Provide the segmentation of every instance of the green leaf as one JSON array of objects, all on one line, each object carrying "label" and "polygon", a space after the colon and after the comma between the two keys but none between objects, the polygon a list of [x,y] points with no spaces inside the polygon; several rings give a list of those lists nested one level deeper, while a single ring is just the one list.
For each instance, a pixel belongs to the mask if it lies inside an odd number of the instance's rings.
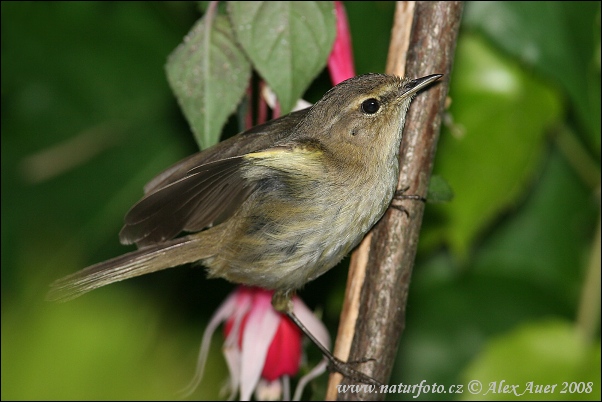
[{"label": "green leaf", "polygon": [[464,20],[465,25],[481,30],[506,52],[541,72],[559,84],[568,95],[587,136],[591,152],[600,156],[600,101],[601,97],[600,74],[600,2],[473,2],[467,4]]},{"label": "green leaf", "polygon": [[[480,354],[469,366],[463,374],[463,383],[482,388],[473,388],[469,385],[462,395],[463,400],[600,400],[600,342],[591,345],[584,341],[574,326],[567,322],[551,320],[524,325],[511,332],[489,342]],[[513,391],[511,385],[517,385]]]},{"label": "green leaf", "polygon": [[196,140],[201,148],[206,148],[218,142],[221,131],[228,117],[235,109],[247,88],[251,73],[251,67],[244,54],[235,43],[232,30],[227,17],[218,15],[214,17],[212,12],[208,12],[191,30],[181,45],[171,54],[166,67],[169,82],[193,131]]},{"label": "green leaf", "polygon": [[437,203],[449,202],[453,199],[454,195],[453,190],[447,181],[442,177],[438,175],[431,176],[428,188],[427,197],[426,197],[428,202]]},{"label": "green leaf", "polygon": [[[474,256],[467,264],[459,265],[445,250],[419,255],[412,277],[412,287],[407,305],[420,307],[408,308],[407,331],[402,338],[399,356],[401,362],[398,374],[391,382],[418,383],[424,378],[444,384],[463,383],[457,374],[477,355],[489,337],[506,333],[516,326],[551,316],[573,319],[580,299],[579,293],[584,281],[584,272],[598,215],[599,207],[590,191],[575,175],[566,161],[558,151],[552,149],[545,159],[545,163],[524,203],[519,208],[492,226],[474,249]],[[431,212],[437,205],[427,204],[426,215],[433,219]],[[507,356],[510,361],[521,356]],[[425,400],[433,394],[427,394]]]},{"label": "green leaf", "polygon": [[324,67],[335,39],[335,16],[332,2],[235,2],[229,2],[230,16],[237,39],[257,70],[277,95],[283,114],[290,111],[312,81]]},{"label": "green leaf", "polygon": [[473,241],[499,214],[517,201],[532,177],[543,148],[546,131],[560,116],[560,101],[558,95],[534,77],[524,72],[515,64],[505,59],[482,41],[474,36],[466,35],[458,44],[450,97],[459,101],[451,104],[450,113],[454,121],[451,130],[444,130],[440,139],[434,173],[443,174],[455,191],[454,202],[442,205],[433,205],[433,210],[444,217],[440,235],[451,246],[457,257],[465,257]]},{"label": "green leaf", "polygon": [[557,295],[556,306],[566,305],[572,313],[576,309],[580,290],[583,284],[586,261],[599,210],[599,206],[588,188],[577,179],[569,164],[557,150],[552,150],[549,154],[544,168],[539,175],[535,186],[519,209],[506,219],[502,221],[480,246],[474,257],[473,272],[489,276],[491,281],[497,282],[500,278],[519,278],[529,282],[538,289]]}]

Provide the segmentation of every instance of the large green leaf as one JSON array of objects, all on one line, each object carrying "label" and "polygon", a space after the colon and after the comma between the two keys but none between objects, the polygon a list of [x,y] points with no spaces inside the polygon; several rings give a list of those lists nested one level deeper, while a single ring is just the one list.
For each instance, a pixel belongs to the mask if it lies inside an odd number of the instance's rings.
[{"label": "large green leaf", "polygon": [[549,320],[525,325],[488,343],[481,354],[476,358],[463,374],[464,383],[467,387],[461,397],[465,400],[600,400],[600,342],[590,346],[581,336],[573,325],[565,321]]},{"label": "large green leaf", "polygon": [[459,257],[465,256],[478,234],[487,227],[498,214],[516,202],[532,177],[540,155],[546,130],[559,118],[560,102],[556,94],[534,77],[524,72],[515,64],[505,59],[476,37],[466,35],[458,43],[455,68],[451,90],[452,105],[450,111],[454,124],[451,130],[444,130],[440,140],[434,171],[447,179],[455,194],[453,202],[443,205],[433,205],[433,212],[442,216],[445,223],[439,226],[439,234],[452,248]]},{"label": "large green leaf", "polygon": [[561,85],[569,96],[589,142],[591,153],[600,153],[600,101],[601,97],[600,74],[600,2],[499,2],[475,2],[467,4],[464,22],[468,26],[477,28],[485,33],[507,52],[528,65],[533,67]]},{"label": "large green leaf", "polygon": [[257,70],[267,82],[277,95],[282,109],[282,113],[288,113],[302,95],[311,82],[324,67],[335,38],[335,16],[332,2],[266,2],[229,2],[229,11],[236,37]]},{"label": "large green leaf", "polygon": [[[579,290],[584,281],[583,272],[586,265],[597,214],[597,205],[586,186],[577,179],[570,166],[557,150],[546,154],[542,169],[528,196],[518,209],[496,224],[481,240],[468,264],[460,265],[444,250],[419,257],[413,276],[408,303],[407,329],[403,336],[399,356],[401,363],[391,382],[418,383],[424,378],[444,384],[462,383],[459,373],[479,352],[490,336],[509,332],[516,326],[544,317],[562,317],[568,320],[573,319],[579,303]],[[416,399],[449,399],[448,395],[423,394]],[[508,363],[516,361],[522,356],[507,356]],[[433,204],[427,204],[427,211],[431,211]]]},{"label": "large green leaf", "polygon": [[512,214],[512,218],[500,222],[475,254],[473,271],[486,275],[490,275],[493,282],[499,278],[519,278],[528,281],[537,287],[557,295],[558,300],[571,306],[575,310],[583,280],[584,270],[598,211],[598,205],[587,188],[577,178],[569,165],[559,152],[550,152],[545,168],[538,177],[537,185],[529,195],[519,210]]},{"label": "large green leaf", "polygon": [[228,117],[235,109],[247,87],[251,72],[250,64],[233,39],[233,33],[227,17],[219,15],[215,16],[210,12],[197,22],[183,42],[171,55],[166,67],[168,79],[191,126],[198,144],[203,149],[218,142],[222,128]]}]

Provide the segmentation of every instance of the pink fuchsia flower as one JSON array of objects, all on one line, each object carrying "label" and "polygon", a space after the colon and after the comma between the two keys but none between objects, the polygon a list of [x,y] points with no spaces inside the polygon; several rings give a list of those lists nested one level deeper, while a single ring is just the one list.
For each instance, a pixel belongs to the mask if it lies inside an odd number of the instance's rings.
[{"label": "pink fuchsia flower", "polygon": [[[203,338],[195,377],[187,389],[187,394],[191,393],[201,381],[212,335],[221,323],[226,322],[224,327],[226,338],[223,349],[230,374],[228,386],[231,400],[238,393],[241,400],[249,400],[253,392],[257,400],[289,398],[289,377],[296,375],[302,361],[301,331],[284,315],[275,311],[271,304],[272,291],[241,286],[234,291],[218,309],[210,321]],[[325,327],[303,303],[296,295],[293,299],[294,312],[297,316],[320,341],[328,347],[330,339]],[[327,362],[323,361],[299,382],[295,396],[300,397],[304,385],[311,379],[325,371]]]},{"label": "pink fuchsia flower", "polygon": [[341,1],[335,1],[336,27],[336,38],[330,55],[328,61],[328,67],[333,85],[335,85],[347,79],[355,76],[354,61],[351,40],[351,35],[348,21],[344,6]]}]

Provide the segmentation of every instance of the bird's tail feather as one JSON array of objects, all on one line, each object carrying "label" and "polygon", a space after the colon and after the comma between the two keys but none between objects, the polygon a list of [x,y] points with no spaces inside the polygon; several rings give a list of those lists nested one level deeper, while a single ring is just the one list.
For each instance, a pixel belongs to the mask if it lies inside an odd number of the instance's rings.
[{"label": "bird's tail feather", "polygon": [[171,240],[167,242],[146,247],[126,254],[88,267],[58,280],[51,284],[51,289],[47,295],[47,299],[51,301],[68,301],[97,288],[116,282],[153,272],[201,260],[212,255],[211,250],[206,250],[207,243],[202,240],[203,236],[199,233]]}]

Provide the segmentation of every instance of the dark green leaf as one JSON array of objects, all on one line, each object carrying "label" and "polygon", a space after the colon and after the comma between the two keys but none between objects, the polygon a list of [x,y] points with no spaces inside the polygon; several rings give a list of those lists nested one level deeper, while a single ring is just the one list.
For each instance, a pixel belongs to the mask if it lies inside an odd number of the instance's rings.
[{"label": "dark green leaf", "polygon": [[172,53],[166,66],[169,82],[176,95],[198,143],[201,148],[206,148],[218,142],[221,131],[229,115],[233,113],[247,87],[251,72],[250,64],[235,42],[228,18],[220,15],[214,16],[209,12],[194,26],[181,45]]},{"label": "dark green leaf", "polygon": [[598,206],[586,186],[578,180],[567,161],[557,151],[548,154],[544,170],[540,173],[537,183],[520,207],[511,217],[500,223],[476,252],[473,269],[477,272],[496,278],[521,278],[540,288],[545,288],[557,296],[558,300],[575,308],[579,292],[583,282],[583,273],[598,210]]},{"label": "dark green leaf", "polygon": [[453,191],[451,187],[444,178],[438,175],[432,175],[430,179],[427,196],[427,201],[435,203],[449,202],[453,199],[454,195]]},{"label": "dark green leaf", "polygon": [[376,2],[350,1],[344,3],[349,21],[353,44],[355,58],[356,74],[384,72],[388,53],[390,36],[395,12],[396,3],[384,1]]},{"label": "dark green leaf", "polygon": [[446,218],[442,230],[446,241],[459,256],[464,256],[477,236],[499,213],[513,204],[521,195],[533,174],[541,152],[546,131],[560,116],[560,101],[558,95],[533,76],[527,74],[475,37],[466,35],[458,43],[451,95],[452,101],[450,112],[454,122],[448,130],[443,130],[438,149],[435,170],[445,176],[455,193],[454,201],[448,204],[432,206]]}]

